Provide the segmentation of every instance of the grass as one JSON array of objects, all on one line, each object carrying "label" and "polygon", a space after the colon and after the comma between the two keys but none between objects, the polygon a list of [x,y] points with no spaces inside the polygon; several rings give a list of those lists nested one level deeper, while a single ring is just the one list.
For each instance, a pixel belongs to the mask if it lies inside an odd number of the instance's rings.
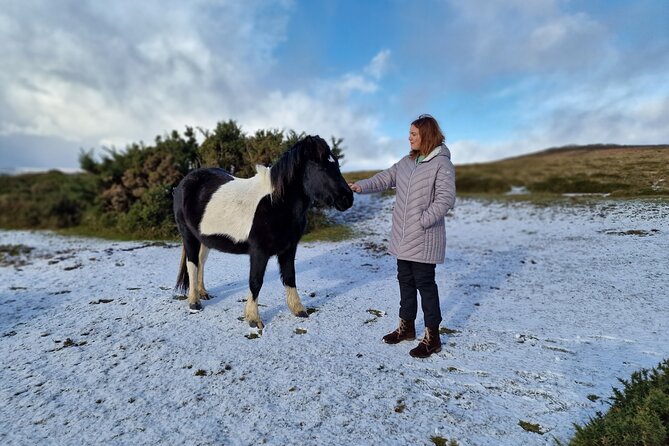
[{"label": "grass", "polygon": [[455,440],[449,440],[443,437],[439,436],[432,436],[431,435],[430,440],[435,446],[459,446],[459,443]]},{"label": "grass", "polygon": [[529,432],[536,433],[542,435],[545,433],[542,430],[540,425],[521,420],[520,420],[518,424],[521,428]]},{"label": "grass", "polygon": [[344,225],[330,225],[328,226],[318,228],[304,235],[301,240],[303,242],[310,242],[321,241],[336,242],[352,238],[354,235],[354,231],[350,228]]},{"label": "grass", "polygon": [[456,166],[457,185],[459,193],[474,193],[503,194],[510,190],[511,186],[524,187],[532,193],[557,194],[571,193],[600,194],[623,197],[654,196],[669,196],[669,146],[630,146],[593,145],[560,148],[489,163],[470,164]]},{"label": "grass", "polygon": [[440,335],[452,335],[460,333],[458,330],[452,329],[445,327],[440,327],[439,332]]},{"label": "grass", "polygon": [[17,245],[13,244],[4,244],[0,246],[0,255],[4,256],[6,255],[10,257],[17,257],[21,255],[26,255],[33,251],[33,249],[35,248],[20,244]]},{"label": "grass", "polygon": [[[161,241],[175,243],[181,242],[179,237],[167,237],[143,236],[140,234],[123,232],[114,227],[90,227],[82,225],[78,226],[54,230],[60,235],[99,238],[112,241]],[[301,240],[303,242],[310,242],[323,241],[336,242],[352,238],[354,234],[353,230],[346,226],[342,225],[338,225],[326,224],[325,226],[319,227],[304,235]]]},{"label": "grass", "polygon": [[35,248],[20,244],[18,245],[12,244],[4,244],[0,246],[0,266],[23,266],[26,262],[25,257],[29,255]]},{"label": "grass", "polygon": [[141,234],[124,232],[114,227],[102,227],[74,226],[75,227],[64,228],[55,230],[56,233],[67,236],[75,236],[97,238],[113,241],[147,241],[145,240],[172,242],[176,243],[180,242],[180,239],[176,237],[168,237],[144,236]]},{"label": "grass", "polygon": [[354,182],[371,177],[372,176],[379,172],[379,170],[374,170],[370,171],[365,171],[347,172],[342,174],[347,182]]}]

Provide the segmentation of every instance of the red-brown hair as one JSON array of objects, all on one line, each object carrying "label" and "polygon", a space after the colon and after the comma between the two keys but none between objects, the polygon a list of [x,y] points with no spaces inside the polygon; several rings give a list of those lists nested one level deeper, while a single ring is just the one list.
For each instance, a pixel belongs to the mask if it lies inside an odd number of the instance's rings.
[{"label": "red-brown hair", "polygon": [[422,114],[410,124],[414,126],[418,129],[421,139],[421,143],[419,149],[411,149],[409,155],[411,159],[414,159],[420,155],[427,156],[434,149],[445,142],[445,137],[436,120],[430,114]]}]

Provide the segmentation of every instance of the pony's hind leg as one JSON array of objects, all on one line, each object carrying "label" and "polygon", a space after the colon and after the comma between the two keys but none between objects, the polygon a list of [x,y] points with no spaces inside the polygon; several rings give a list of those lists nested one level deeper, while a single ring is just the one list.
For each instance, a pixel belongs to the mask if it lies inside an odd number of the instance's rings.
[{"label": "pony's hind leg", "polygon": [[200,244],[199,256],[198,257],[197,280],[197,294],[200,299],[207,300],[211,298],[211,296],[205,288],[204,283],[203,274],[204,276],[204,266],[207,259],[209,253],[209,249],[204,244]]},{"label": "pony's hind leg", "polygon": [[249,286],[250,290],[245,307],[244,315],[245,319],[252,327],[256,327],[262,329],[264,326],[259,314],[257,301],[259,293],[263,283],[266,268],[269,257],[265,254],[258,251],[251,253],[251,265],[249,279]]},{"label": "pony's hind leg", "polygon": [[308,317],[308,314],[300,299],[299,295],[296,288],[295,271],[294,262],[296,250],[296,245],[286,252],[279,254],[278,259],[280,270],[281,278],[286,290],[286,299],[288,307],[295,316],[302,317]]},{"label": "pony's hind leg", "polygon": [[186,254],[186,266],[188,274],[189,285],[188,290],[187,299],[189,306],[189,311],[193,313],[201,312],[203,308],[200,302],[200,297],[198,291],[200,277],[202,277],[198,267],[199,263],[200,250],[201,244],[193,234],[188,233],[188,234],[183,235],[183,241]]}]

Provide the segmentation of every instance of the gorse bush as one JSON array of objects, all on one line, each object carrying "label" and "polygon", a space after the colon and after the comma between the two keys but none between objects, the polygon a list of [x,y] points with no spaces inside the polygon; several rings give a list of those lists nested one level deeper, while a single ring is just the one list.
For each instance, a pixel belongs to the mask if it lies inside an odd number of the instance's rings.
[{"label": "gorse bush", "polygon": [[599,413],[584,426],[576,426],[576,433],[569,446],[664,446],[669,445],[669,358],[650,370],[645,369],[633,373],[629,380],[618,380],[624,385],[622,389],[613,389],[612,405],[606,414]]},{"label": "gorse bush", "polygon": [[149,238],[167,238],[176,236],[176,231],[173,221],[171,191],[189,170],[200,166],[199,147],[193,129],[187,128],[183,136],[174,130],[169,136],[155,138],[154,146],[146,146],[142,144],[131,144],[125,152],[107,149],[100,159],[96,160],[92,151],[81,153],[80,158],[80,166],[95,177],[98,186],[98,192],[83,223],[90,228],[113,228],[126,236]]},{"label": "gorse bush", "polygon": [[39,174],[27,174],[15,177],[7,176],[0,176],[0,227],[15,229],[24,228],[34,228],[38,229],[71,227],[80,224],[84,216],[86,210],[95,199],[97,192],[95,179],[88,175],[83,174],[69,175],[55,170]]},{"label": "gorse bush", "polygon": [[158,185],[147,190],[142,195],[139,200],[133,203],[128,212],[121,215],[117,221],[117,226],[121,231],[131,234],[145,234],[153,238],[169,238],[175,235],[175,228],[171,212],[172,208],[172,196],[171,189]]},{"label": "gorse bush", "polygon": [[[0,228],[66,228],[79,227],[87,234],[117,234],[125,238],[170,238],[178,236],[172,213],[172,190],[190,170],[200,167],[221,167],[241,178],[254,176],[256,164],[268,165],[274,163],[283,153],[306,134],[293,131],[260,130],[248,137],[234,121],[218,123],[214,131],[198,129],[204,139],[200,145],[193,128],[187,127],[183,134],[173,130],[169,135],[156,137],[153,146],[135,142],[122,151],[104,148],[98,157],[93,150],[81,152],[79,159],[83,174],[69,175],[55,171],[39,174],[12,176],[0,176]],[[312,230],[329,223],[323,213],[317,210],[313,214],[308,229]],[[335,156],[343,159],[341,139],[331,138],[331,147]]]}]

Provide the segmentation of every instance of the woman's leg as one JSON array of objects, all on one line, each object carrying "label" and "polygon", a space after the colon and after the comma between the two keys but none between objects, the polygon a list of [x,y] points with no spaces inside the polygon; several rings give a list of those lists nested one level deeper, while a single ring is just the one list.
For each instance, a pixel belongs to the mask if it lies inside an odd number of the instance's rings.
[{"label": "woman's leg", "polygon": [[438,288],[435,281],[435,264],[415,263],[413,263],[413,274],[416,286],[421,295],[421,305],[424,314],[425,326],[430,328],[437,329],[442,320],[440,308]]},{"label": "woman's leg", "polygon": [[385,343],[392,344],[396,344],[402,341],[415,339],[415,320],[417,312],[417,291],[410,262],[398,260],[398,272],[397,276],[400,288],[400,309],[399,313],[400,319],[398,328],[382,338]]},{"label": "woman's leg", "polygon": [[413,268],[416,284],[421,296],[421,305],[423,310],[425,323],[425,334],[418,346],[409,352],[412,357],[426,358],[433,354],[441,351],[441,342],[439,332],[439,325],[442,319],[439,303],[438,289],[435,280],[435,264],[414,263]]},{"label": "woman's leg", "polygon": [[400,293],[400,304],[399,317],[406,321],[414,321],[417,313],[417,289],[412,266],[413,262],[397,259],[397,278],[399,283]]}]

